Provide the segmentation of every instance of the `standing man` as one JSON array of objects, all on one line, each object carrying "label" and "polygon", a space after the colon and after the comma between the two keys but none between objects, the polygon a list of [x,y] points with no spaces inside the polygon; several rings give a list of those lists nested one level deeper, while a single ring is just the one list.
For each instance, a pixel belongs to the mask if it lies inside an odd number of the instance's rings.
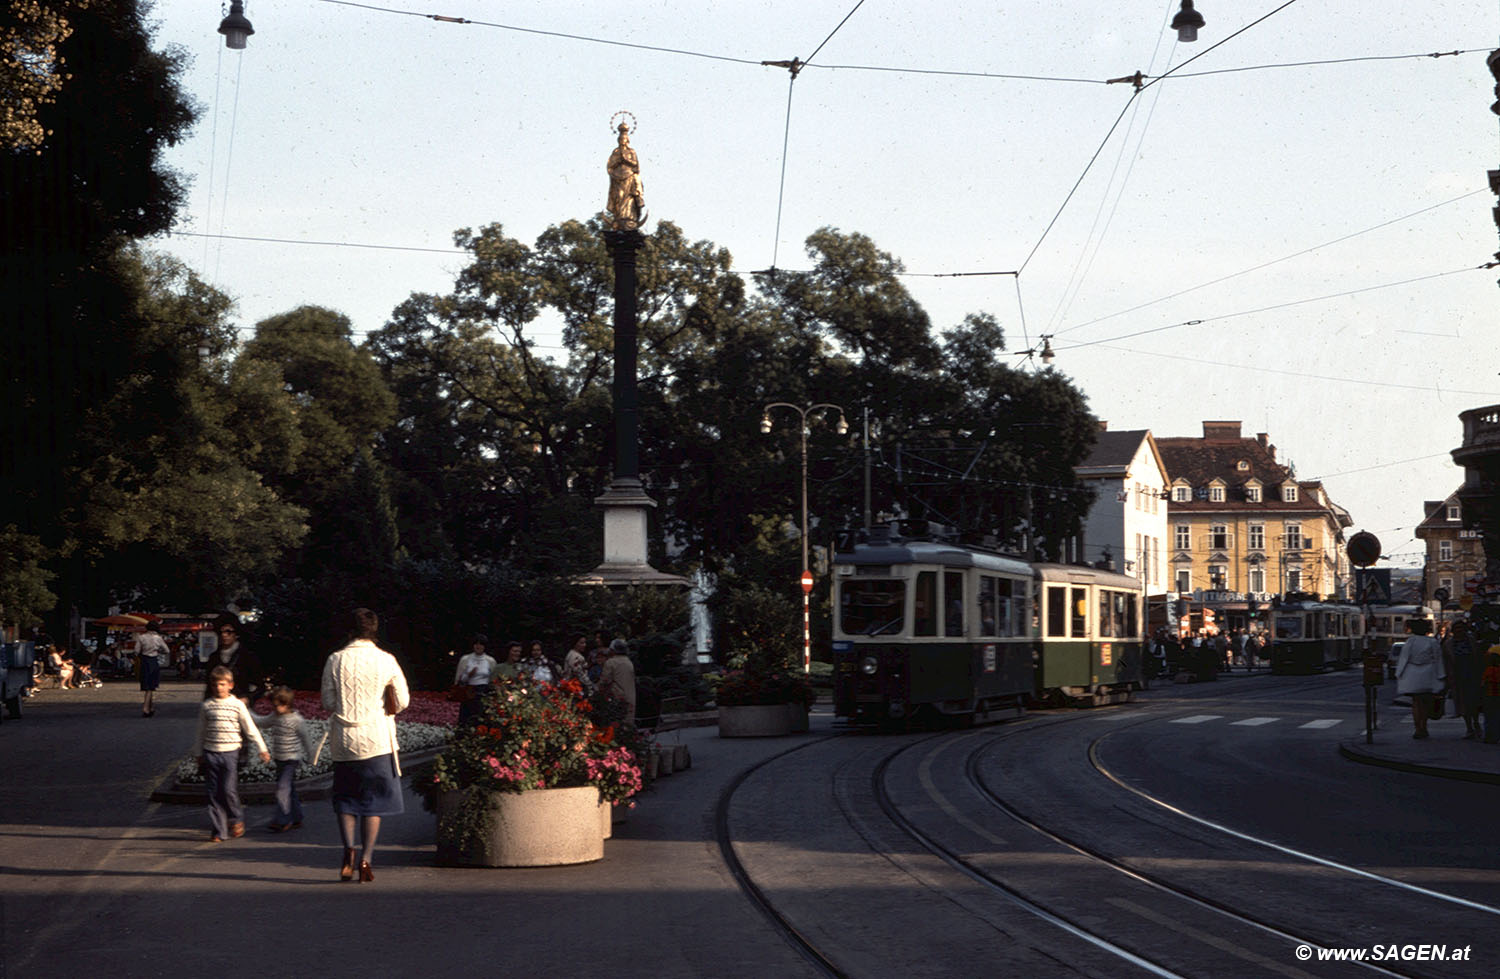
[{"label": "standing man", "polygon": [[160,625],[152,620],[146,627],[146,631],[138,642],[137,649],[140,677],[140,688],[143,692],[142,717],[154,717],[154,693],[159,688],[161,669],[170,657],[170,650],[160,631]]},{"label": "standing man", "polygon": [[628,645],[624,639],[616,638],[609,645],[610,656],[604,664],[599,681],[599,688],[608,697],[623,704],[625,708],[624,722],[631,727],[635,725],[636,707],[636,690],[634,665],[630,659]]},{"label": "standing man", "polygon": [[241,624],[236,616],[225,614],[216,621],[216,630],[218,637],[218,647],[205,664],[205,671],[211,673],[216,666],[225,666],[233,672],[233,695],[251,706],[264,693],[265,676],[260,662],[245,646],[241,632]]}]

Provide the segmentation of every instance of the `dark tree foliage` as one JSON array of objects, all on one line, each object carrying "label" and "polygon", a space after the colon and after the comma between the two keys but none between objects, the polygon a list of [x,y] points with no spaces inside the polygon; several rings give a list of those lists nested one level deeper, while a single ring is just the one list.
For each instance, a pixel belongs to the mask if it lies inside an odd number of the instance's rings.
[{"label": "dark tree foliage", "polygon": [[0,524],[17,523],[55,548],[65,543],[64,505],[73,482],[66,473],[88,449],[76,436],[97,421],[94,409],[111,395],[137,365],[136,345],[143,326],[132,314],[132,297],[110,260],[125,239],[149,237],[167,230],[184,194],[181,179],[161,163],[163,150],[184,138],[198,110],[177,84],[184,57],[180,50],[153,51],[145,18],[150,5],[139,0],[113,0],[68,12],[72,34],[58,48],[73,72],[50,103],[38,108],[38,122],[51,133],[39,147],[0,149],[0,356]]}]

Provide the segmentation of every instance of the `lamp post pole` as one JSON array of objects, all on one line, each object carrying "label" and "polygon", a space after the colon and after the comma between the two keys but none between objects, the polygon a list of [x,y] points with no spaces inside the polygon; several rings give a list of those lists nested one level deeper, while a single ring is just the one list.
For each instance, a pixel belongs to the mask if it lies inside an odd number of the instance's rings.
[{"label": "lamp post pole", "polygon": [[802,568],[800,578],[803,600],[803,654],[804,673],[810,673],[811,656],[810,651],[810,594],[813,584],[809,561],[807,463],[808,415],[818,409],[830,409],[839,412],[839,420],[836,430],[840,435],[847,433],[848,427],[841,406],[830,403],[819,403],[802,406],[785,402],[772,402],[764,406],[761,424],[761,432],[768,435],[771,430],[770,410],[774,408],[788,408],[798,413],[800,425],[801,483],[801,546]]}]

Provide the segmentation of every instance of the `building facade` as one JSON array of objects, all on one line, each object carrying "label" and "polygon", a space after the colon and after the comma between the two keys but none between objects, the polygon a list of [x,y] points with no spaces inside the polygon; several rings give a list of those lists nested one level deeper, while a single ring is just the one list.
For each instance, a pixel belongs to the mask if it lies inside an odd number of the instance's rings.
[{"label": "building facade", "polygon": [[1344,549],[1344,530],[1353,524],[1346,510],[1333,503],[1319,481],[1299,481],[1291,469],[1277,461],[1276,450],[1264,432],[1245,439],[1238,421],[1203,421],[1203,436],[1156,439],[1170,477],[1167,511],[1172,591],[1216,612],[1213,623],[1220,628],[1246,627],[1251,603],[1266,607],[1274,596],[1297,591],[1328,599],[1348,597],[1351,575]]},{"label": "building facade", "polygon": [[1101,422],[1099,436],[1089,457],[1074,470],[1080,480],[1095,489],[1095,498],[1083,527],[1082,556],[1091,565],[1107,559],[1116,571],[1139,578],[1146,593],[1164,593],[1170,583],[1165,561],[1167,550],[1167,470],[1150,430],[1108,431],[1106,422]]},{"label": "building facade", "polygon": [[1476,583],[1486,575],[1486,557],[1481,531],[1476,528],[1465,528],[1462,519],[1462,503],[1458,490],[1443,501],[1424,501],[1425,518],[1415,531],[1417,537],[1425,542],[1426,553],[1423,570],[1422,597],[1429,602],[1438,599],[1440,589],[1446,593],[1445,607],[1457,608],[1468,592],[1465,586]]}]

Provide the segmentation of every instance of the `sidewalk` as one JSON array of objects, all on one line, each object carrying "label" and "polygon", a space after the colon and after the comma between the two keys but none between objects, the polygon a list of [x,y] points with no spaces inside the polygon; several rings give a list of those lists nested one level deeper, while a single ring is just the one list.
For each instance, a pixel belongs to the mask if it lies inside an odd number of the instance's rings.
[{"label": "sidewalk", "polygon": [[386,975],[460,976],[526,974],[542,977],[602,974],[659,979],[811,975],[809,968],[744,897],[725,866],[714,837],[714,811],[724,788],[749,765],[828,732],[832,719],[824,707],[813,714],[811,736],[723,740],[712,725],[665,732],[662,741],[691,745],[692,768],[657,780],[606,842],[602,861],[578,866],[505,870],[443,868],[435,865],[434,820],[408,790],[405,813],[382,822],[374,884],[338,883],[338,834],[327,802],[309,801],[306,826],[291,834],[267,835],[268,806],[249,806],[247,837],[210,845],[202,808],[147,801],[152,791],[191,744],[202,684],[164,684],[155,719],[141,719],[135,685],[119,681],[100,690],[50,691],[27,703],[23,720],[0,727],[0,866],[7,868],[0,894],[0,975],[61,975],[258,977],[279,970],[357,979]]},{"label": "sidewalk", "polygon": [[1373,744],[1367,744],[1362,727],[1359,737],[1342,741],[1339,748],[1341,755],[1356,762],[1416,773],[1468,781],[1500,784],[1500,744],[1486,744],[1480,740],[1465,740],[1463,721],[1449,713],[1442,719],[1428,722],[1429,739],[1414,739],[1410,709],[1381,702]]}]

